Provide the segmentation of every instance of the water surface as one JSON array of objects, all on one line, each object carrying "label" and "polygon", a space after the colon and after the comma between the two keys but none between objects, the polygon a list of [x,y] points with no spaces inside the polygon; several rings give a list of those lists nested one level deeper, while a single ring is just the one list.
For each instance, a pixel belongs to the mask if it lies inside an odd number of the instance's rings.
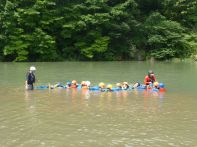
[{"label": "water surface", "polygon": [[[166,146],[179,147],[197,147],[197,90],[196,86],[197,80],[197,63],[187,63],[181,62],[177,63],[167,62],[86,62],[61,62],[59,63],[0,63],[0,142],[0,146],[21,147],[32,147],[36,146],[45,147],[60,146],[73,147],[135,147],[143,146],[152,147],[162,147]],[[44,85],[49,83],[64,82],[74,79],[78,81],[90,80],[94,86],[100,82],[113,83],[127,81],[131,83],[138,81],[142,82],[145,75],[148,69],[153,69],[157,77],[158,81],[165,83],[167,88],[167,93],[148,93],[144,91],[101,92],[90,92],[86,90],[63,90],[59,89],[51,90],[44,90],[24,91],[24,85],[25,75],[30,65],[35,65],[37,69],[36,73],[37,81],[37,85]]]}]

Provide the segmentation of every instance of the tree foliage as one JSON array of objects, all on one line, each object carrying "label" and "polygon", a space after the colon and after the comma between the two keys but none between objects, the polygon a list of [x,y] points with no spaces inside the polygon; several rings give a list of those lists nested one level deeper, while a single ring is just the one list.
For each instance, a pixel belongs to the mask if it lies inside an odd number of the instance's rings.
[{"label": "tree foliage", "polygon": [[71,60],[130,60],[138,58],[139,55],[144,57],[154,57],[161,60],[176,57],[184,58],[196,53],[196,44],[197,4],[195,0],[137,0],[78,0],[74,1],[66,0],[8,0],[0,0],[0,61],[48,61]]},{"label": "tree foliage", "polygon": [[168,20],[163,16],[157,12],[152,14],[147,18],[147,19],[145,23],[145,27],[147,30],[147,47],[150,51],[150,55],[156,58],[157,59],[169,59],[174,57],[178,57],[182,58],[187,56],[191,54],[189,45],[188,47],[188,42],[185,38],[184,40],[185,34],[185,30],[179,23],[174,21]]}]

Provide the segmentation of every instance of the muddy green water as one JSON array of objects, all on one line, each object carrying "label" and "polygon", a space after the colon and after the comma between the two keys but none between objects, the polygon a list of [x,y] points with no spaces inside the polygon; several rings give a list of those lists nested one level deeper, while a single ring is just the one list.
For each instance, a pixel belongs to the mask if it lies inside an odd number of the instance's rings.
[{"label": "muddy green water", "polygon": [[[11,147],[109,147],[197,147],[197,63],[171,63],[157,62],[153,63],[147,62],[65,62],[63,63],[0,63],[0,146]],[[79,91],[75,90],[63,90],[59,89],[53,90],[43,90],[25,91],[24,86],[25,74],[30,65],[35,65],[37,69],[36,74],[37,80],[37,85],[43,85],[48,83],[63,82],[74,79],[78,81],[85,80],[90,80],[95,86],[98,82],[113,83],[127,81],[131,83],[137,81],[142,81],[148,69],[152,69],[155,71],[158,81],[166,83],[167,92],[162,94],[133,91],[111,92],[104,93],[102,92],[91,92],[83,90]]]}]

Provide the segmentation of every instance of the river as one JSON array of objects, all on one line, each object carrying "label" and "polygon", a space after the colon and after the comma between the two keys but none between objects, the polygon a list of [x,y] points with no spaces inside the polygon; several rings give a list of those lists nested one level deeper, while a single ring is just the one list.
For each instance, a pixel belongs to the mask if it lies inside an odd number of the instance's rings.
[{"label": "river", "polygon": [[[0,63],[0,146],[11,147],[65,147],[143,147],[197,147],[197,77],[197,63],[189,62],[150,62],[65,62],[43,63]],[[64,82],[74,79],[78,81],[87,80],[91,81],[92,85],[96,85],[100,82],[115,84],[117,82],[126,82],[133,83],[137,81],[142,82],[149,69],[153,69],[158,81],[165,83],[167,91],[164,93],[148,93],[144,91],[136,91],[104,92],[81,90],[67,89],[41,90],[25,91],[24,88],[25,75],[28,69],[31,65],[35,65],[37,69],[36,73],[37,81],[36,85],[45,85],[49,83]]]}]

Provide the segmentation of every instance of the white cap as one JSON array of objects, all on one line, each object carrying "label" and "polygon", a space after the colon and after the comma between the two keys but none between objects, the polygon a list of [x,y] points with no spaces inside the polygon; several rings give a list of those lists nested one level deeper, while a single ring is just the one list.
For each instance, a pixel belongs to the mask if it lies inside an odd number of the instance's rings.
[{"label": "white cap", "polygon": [[31,66],[30,69],[30,71],[35,71],[37,69],[33,66]]}]

